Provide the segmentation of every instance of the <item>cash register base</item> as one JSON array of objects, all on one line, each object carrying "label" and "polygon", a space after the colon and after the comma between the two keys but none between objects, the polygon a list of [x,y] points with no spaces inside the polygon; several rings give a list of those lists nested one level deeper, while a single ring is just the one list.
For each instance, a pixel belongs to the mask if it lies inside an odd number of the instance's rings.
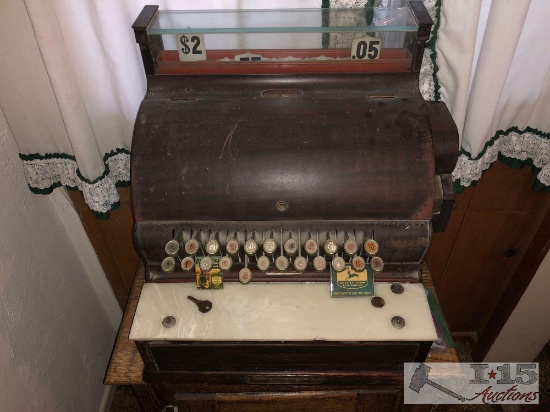
[{"label": "cash register base", "polygon": [[[278,382],[249,384],[211,383],[195,383],[175,384],[160,380],[154,384],[146,384],[142,378],[144,364],[134,343],[128,339],[132,323],[144,282],[143,268],[139,268],[136,277],[109,365],[105,380],[106,385],[132,385],[144,411],[189,411],[193,412],[216,411],[335,411],[389,411],[406,410],[421,411],[430,409],[432,405],[408,405],[413,409],[407,409],[407,405],[402,406],[402,374],[400,370],[382,372],[377,371],[366,374],[361,381],[349,385],[300,382]],[[453,348],[432,347],[426,361],[457,362],[458,358]],[[423,282],[434,295],[430,274],[425,270],[423,274]]]}]

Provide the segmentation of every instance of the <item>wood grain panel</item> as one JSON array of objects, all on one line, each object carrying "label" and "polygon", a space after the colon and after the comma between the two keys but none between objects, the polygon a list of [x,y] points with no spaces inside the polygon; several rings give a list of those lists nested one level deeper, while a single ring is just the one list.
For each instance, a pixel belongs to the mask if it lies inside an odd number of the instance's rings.
[{"label": "wood grain panel", "polygon": [[[120,303],[127,300],[129,290],[120,272],[117,256],[113,254],[107,237],[102,227],[101,222],[92,213],[88,206],[85,202],[81,192],[77,191],[68,190],[72,202],[80,218],[84,228],[92,244],[111,287],[115,296]],[[124,305],[120,307],[124,310]]]},{"label": "wood grain panel", "polygon": [[355,408],[355,399],[357,395],[355,391],[322,392],[266,393],[218,394],[215,400],[220,412],[254,412],[258,411],[283,412],[291,410],[297,411],[304,410],[315,410],[331,412],[344,411],[353,411]]},{"label": "wood grain panel", "polygon": [[99,220],[91,212],[80,191],[68,191],[86,232],[94,248],[115,296],[121,308],[124,309],[139,260],[134,248],[132,240],[133,221],[131,205],[130,188],[119,188],[120,200],[120,207],[110,212],[110,220]]},{"label": "wood grain panel", "polygon": [[[496,163],[482,178],[472,194],[442,274],[436,273],[436,279],[440,279],[437,288],[443,310],[453,332],[468,333],[481,333],[492,314],[523,256],[528,249],[541,219],[538,215],[548,193],[537,193],[531,189],[534,178],[529,168],[518,170]],[[453,241],[455,227],[434,242],[443,244],[435,246],[440,250]],[[435,264],[436,271],[441,269],[444,253],[439,252]],[[453,218],[461,219],[459,214]]]},{"label": "wood grain panel", "polygon": [[430,268],[435,286],[438,286],[446,268],[449,256],[454,245],[459,232],[463,224],[464,217],[468,209],[470,202],[476,187],[470,187],[460,194],[456,196],[456,208],[453,212],[449,221],[446,231],[441,233],[434,233],[431,247],[427,256],[427,262]]},{"label": "wood grain panel", "polygon": [[[550,249],[550,197],[548,194],[542,207],[540,215],[544,215],[541,223],[538,227],[536,232],[526,253],[516,269],[514,275],[508,283],[506,289],[494,311],[486,321],[479,338],[479,341],[472,351],[472,356],[475,361],[482,361],[485,356],[509,317],[513,311],[517,303],[527,288],[542,261]],[[483,314],[487,316],[488,312]]]},{"label": "wood grain panel", "polygon": [[120,200],[120,207],[110,213],[110,219],[99,221],[105,235],[113,255],[116,259],[120,274],[128,291],[130,290],[138,264],[139,258],[135,250],[133,242],[133,221],[130,188],[119,188]]},{"label": "wood grain panel", "polygon": [[469,211],[475,212],[488,211],[486,212],[509,211],[530,211],[538,209],[541,200],[544,196],[544,192],[537,192],[532,189],[535,178],[529,166],[519,170],[505,165],[497,161],[485,174],[476,187],[476,194],[472,199]]}]

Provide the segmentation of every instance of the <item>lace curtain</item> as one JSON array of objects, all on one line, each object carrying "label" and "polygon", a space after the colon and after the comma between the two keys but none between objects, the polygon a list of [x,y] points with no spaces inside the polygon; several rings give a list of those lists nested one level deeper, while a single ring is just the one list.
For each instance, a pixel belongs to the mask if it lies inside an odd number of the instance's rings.
[{"label": "lace curtain", "polygon": [[548,47],[550,40],[550,31],[547,26],[550,19],[550,2],[546,0],[464,0],[460,1],[444,0],[438,9],[435,45],[429,52],[433,65],[433,88],[425,94],[425,98],[446,101],[461,134],[461,149],[457,166],[453,173],[456,191],[460,191],[475,183],[496,159],[515,167],[532,166],[537,177],[534,189],[550,191],[550,54]]},{"label": "lace curtain", "polygon": [[[118,204],[117,186],[130,184],[129,159],[134,118],[145,91],[145,77],[131,25],[141,9],[149,1],[141,0],[3,0],[0,4],[0,13],[4,17],[0,31],[0,105],[17,142],[30,189],[36,193],[47,194],[60,185],[81,190],[87,203],[97,216],[105,218]],[[423,0],[435,22],[420,77],[420,86],[425,99],[446,101],[461,132],[462,148],[458,166],[453,175],[458,188],[473,184],[496,158],[518,165],[531,163],[538,174],[539,189],[550,186],[549,146],[550,116],[545,116],[550,88],[547,78],[550,56],[543,48],[549,43],[550,31],[543,26],[550,20],[550,3],[546,0],[461,0]],[[249,0],[219,0],[206,3],[200,0],[158,1],[161,9],[311,7],[326,5],[347,7],[366,3],[352,0],[259,1]],[[377,0],[378,4],[391,5],[397,0]]]}]

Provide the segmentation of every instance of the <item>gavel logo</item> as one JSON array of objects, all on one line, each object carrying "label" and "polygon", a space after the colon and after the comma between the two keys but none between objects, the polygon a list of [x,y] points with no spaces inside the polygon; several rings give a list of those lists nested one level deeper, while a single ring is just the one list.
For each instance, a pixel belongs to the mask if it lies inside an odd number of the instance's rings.
[{"label": "gavel logo", "polygon": [[467,399],[458,394],[428,379],[428,375],[431,368],[426,365],[421,363],[415,371],[411,379],[410,383],[409,388],[418,393],[423,387],[427,384],[463,402]]}]

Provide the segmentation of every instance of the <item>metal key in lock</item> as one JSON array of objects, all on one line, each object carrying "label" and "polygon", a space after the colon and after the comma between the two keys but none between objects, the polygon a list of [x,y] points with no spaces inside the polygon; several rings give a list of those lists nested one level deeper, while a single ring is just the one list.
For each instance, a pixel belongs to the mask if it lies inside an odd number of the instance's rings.
[{"label": "metal key in lock", "polygon": [[198,308],[201,313],[205,313],[209,312],[212,308],[212,303],[208,300],[200,300],[195,298],[191,296],[188,296],[188,299],[192,301],[196,304]]}]

